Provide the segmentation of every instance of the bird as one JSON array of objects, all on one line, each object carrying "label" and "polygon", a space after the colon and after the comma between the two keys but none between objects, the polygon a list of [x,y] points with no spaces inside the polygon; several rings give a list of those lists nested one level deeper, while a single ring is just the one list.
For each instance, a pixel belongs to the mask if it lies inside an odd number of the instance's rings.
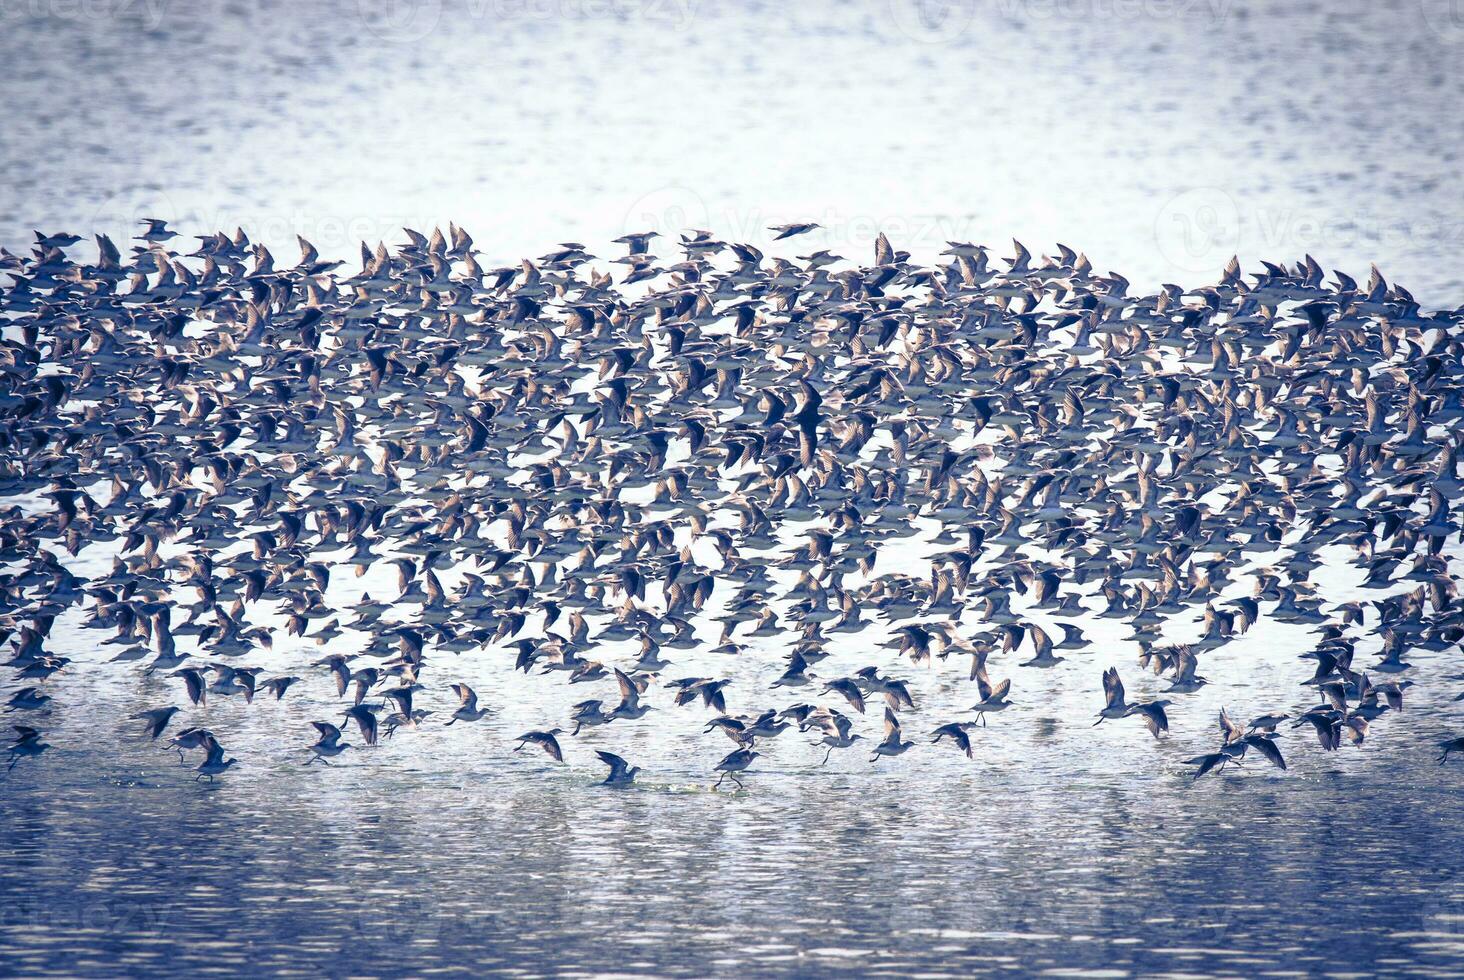
[{"label": "bird", "polygon": [[1103,675],[1103,684],[1105,696],[1105,704],[1093,726],[1100,724],[1105,720],[1123,718],[1129,715],[1131,707],[1125,698],[1124,688],[1116,668],[1108,668]]},{"label": "bird", "polygon": [[781,240],[803,234],[823,226],[816,223],[790,223],[788,224],[770,226],[769,230],[778,233],[774,240]]},{"label": "bird", "polygon": [[1157,739],[1169,730],[1169,724],[1166,709],[1172,702],[1160,699],[1130,705],[1127,714],[1141,716],[1152,736]]},{"label": "bird", "polygon": [[969,758],[973,757],[972,744],[967,729],[968,723],[950,723],[935,729],[932,733],[932,742],[937,743],[943,738],[950,738],[958,748]]},{"label": "bird", "polygon": [[719,788],[724,779],[731,778],[740,790],[745,787],[736,774],[747,771],[755,758],[759,757],[761,753],[749,748],[740,748],[728,754],[713,768],[722,774],[712,788]]},{"label": "bird", "polygon": [[[1253,748],[1277,768],[1285,771],[1287,766],[1276,740],[1275,731],[1261,731],[1244,728],[1233,720],[1226,709],[1221,708],[1218,719],[1221,743],[1217,751],[1189,759],[1187,763],[1198,767],[1193,778],[1196,780],[1214,770],[1222,770],[1228,765],[1240,766],[1248,751]],[[1269,720],[1263,717],[1261,721]]]},{"label": "bird", "polygon": [[874,753],[871,757],[871,761],[877,762],[881,757],[890,757],[902,754],[914,745],[914,741],[902,740],[900,723],[893,710],[887,706],[885,710],[884,721],[885,737],[874,749]]},{"label": "bird", "polygon": [[827,764],[835,748],[849,748],[864,736],[852,732],[852,720],[837,712],[830,712],[820,720],[819,728],[825,733],[818,743],[827,747],[825,755],[821,761],[820,766]]},{"label": "bird", "polygon": [[970,709],[977,713],[977,718],[982,726],[986,725],[986,714],[990,712],[999,712],[1011,706],[1007,698],[1011,685],[1011,679],[1007,678],[994,687],[988,679],[985,664],[987,652],[982,650],[973,664],[973,673],[982,699]]},{"label": "bird", "polygon": [[1441,765],[1445,763],[1450,753],[1456,751],[1464,752],[1464,736],[1461,736],[1438,742],[1441,753],[1436,761]]},{"label": "bird", "polygon": [[217,741],[210,736],[204,742],[203,746],[207,754],[205,760],[197,767],[195,781],[206,778],[212,783],[217,775],[222,774],[239,761],[234,758],[225,758],[225,750]]},{"label": "bird", "polygon": [[635,719],[642,717],[653,708],[648,705],[641,705],[640,700],[642,689],[636,680],[617,668],[614,672],[621,694],[621,702],[606,716],[608,720]]},{"label": "bird", "polygon": [[44,710],[54,698],[35,687],[26,687],[15,692],[7,702],[7,712],[17,710]]},{"label": "bird", "polygon": [[611,769],[601,785],[614,785],[621,786],[630,785],[641,770],[637,767],[632,767],[621,757],[612,753],[601,750],[596,750],[596,756]]},{"label": "bird", "polygon": [[531,731],[518,737],[515,752],[519,751],[527,745],[535,745],[541,748],[556,762],[563,763],[563,754],[557,736],[562,733],[562,729],[555,728],[545,731]]},{"label": "bird", "polygon": [[173,672],[173,676],[177,676],[184,680],[187,692],[191,703],[195,705],[206,705],[208,688],[201,671],[197,668],[183,668]]},{"label": "bird", "polygon": [[[862,256],[778,254],[813,222],[767,227],[768,250],[694,229],[632,231],[616,240],[627,252],[603,265],[588,245],[560,241],[544,254],[487,268],[488,253],[455,223],[362,248],[360,266],[327,259],[301,238],[298,263],[243,234],[216,231],[187,250],[161,219],[144,219],[133,246],[39,231],[29,256],[0,252],[0,661],[17,682],[8,711],[57,711],[80,703],[94,676],[147,689],[155,677],[177,677],[204,718],[180,732],[173,713],[118,712],[179,753],[257,735],[294,712],[255,703],[259,691],[323,717],[308,763],[346,744],[321,726],[418,731],[418,744],[362,761],[393,766],[403,753],[431,753],[428,708],[452,691],[447,722],[482,721],[496,746],[501,717],[442,674],[471,657],[482,700],[503,705],[553,704],[561,685],[591,685],[571,707],[572,733],[646,718],[653,727],[653,684],[710,710],[707,730],[750,753],[767,738],[802,738],[827,751],[861,740],[867,702],[882,696],[887,725],[872,759],[905,753],[899,713],[951,696],[951,653],[971,655],[975,718],[934,728],[930,739],[969,751],[972,728],[1003,708],[1029,668],[1049,671],[1026,704],[1058,705],[1100,619],[1166,684],[1159,699],[1128,701],[1116,666],[1103,673],[1104,703],[1095,723],[1138,716],[1154,736],[1189,742],[1199,727],[1185,724],[1229,645],[1281,623],[1313,630],[1315,646],[1245,679],[1248,690],[1282,677],[1272,704],[1243,729],[1226,713],[1214,751],[1191,761],[1206,773],[1243,765],[1253,752],[1284,769],[1281,724],[1312,728],[1323,752],[1391,737],[1410,693],[1462,639],[1452,543],[1459,532],[1464,403],[1453,369],[1464,355],[1460,310],[1429,311],[1380,271],[1328,280],[1312,256],[1243,267],[1234,259],[1211,281],[1142,290],[1118,273],[1098,274],[1082,252],[1013,243],[1009,260],[974,242],[951,242],[933,262],[873,234]],[[714,652],[728,667],[664,682],[670,663]],[[1364,601],[1313,572],[1351,563]],[[560,763],[559,728],[529,734]],[[993,685],[986,667],[1012,657],[1009,677]],[[812,702],[787,706],[775,694],[806,689]],[[1358,657],[1376,635],[1382,645],[1364,670]]]},{"label": "bird", "polygon": [[147,722],[145,732],[151,740],[156,740],[163,732],[173,717],[180,709],[176,706],[171,705],[142,712],[130,716],[130,720],[138,720]]},{"label": "bird", "polygon": [[343,721],[355,721],[364,743],[368,746],[374,746],[378,744],[379,736],[379,724],[373,705],[359,703],[347,709]]},{"label": "bird", "polygon": [[299,678],[295,676],[284,676],[268,679],[259,685],[259,689],[274,694],[276,700],[282,700],[289,687],[298,682]]},{"label": "bird", "polygon": [[329,760],[352,746],[348,743],[343,742],[341,729],[335,725],[328,722],[314,721],[312,725],[317,730],[319,737],[317,741],[309,747],[313,755],[304,763],[308,765],[318,760],[327,765],[331,764]]},{"label": "bird", "polygon": [[10,758],[7,771],[13,770],[22,757],[36,757],[52,746],[42,741],[42,733],[34,728],[22,725],[16,725],[12,727],[17,734],[17,738],[9,747]]},{"label": "bird", "polygon": [[460,698],[460,704],[446,724],[450,726],[458,721],[473,722],[482,718],[488,713],[486,709],[479,709],[477,701],[477,696],[473,689],[464,684],[458,683],[451,686],[453,691]]}]

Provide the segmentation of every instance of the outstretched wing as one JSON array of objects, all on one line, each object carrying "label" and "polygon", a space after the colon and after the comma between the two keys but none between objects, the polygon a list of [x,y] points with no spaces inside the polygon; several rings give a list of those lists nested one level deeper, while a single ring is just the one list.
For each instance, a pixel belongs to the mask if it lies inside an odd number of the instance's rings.
[{"label": "outstretched wing", "polygon": [[601,750],[596,750],[596,754],[603,763],[610,767],[612,777],[624,772],[628,770],[628,763],[621,757],[615,754]]},{"label": "outstretched wing", "polygon": [[629,705],[634,705],[638,702],[640,691],[632,679],[628,675],[618,668],[614,668],[614,672],[620,691],[623,702]]},{"label": "outstretched wing", "polygon": [[342,733],[338,726],[328,722],[318,721],[314,721],[310,723],[319,733],[323,741],[336,741],[341,737]]},{"label": "outstretched wing", "polygon": [[1288,768],[1279,748],[1273,739],[1260,736],[1252,735],[1245,739],[1246,743],[1260,753],[1275,766],[1283,771]]},{"label": "outstretched wing", "polygon": [[1116,668],[1110,668],[1103,674],[1103,681],[1107,706],[1112,707],[1124,703],[1124,689]]},{"label": "outstretched wing", "polygon": [[1229,744],[1241,738],[1245,732],[1230,718],[1226,709],[1222,708],[1219,714],[1219,727],[1225,744]]}]

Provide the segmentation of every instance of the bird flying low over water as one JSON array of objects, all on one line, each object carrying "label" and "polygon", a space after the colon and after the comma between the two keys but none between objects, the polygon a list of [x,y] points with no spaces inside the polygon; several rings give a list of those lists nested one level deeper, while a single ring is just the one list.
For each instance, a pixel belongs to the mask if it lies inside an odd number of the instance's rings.
[{"label": "bird flying low over water", "polygon": [[546,731],[532,731],[520,736],[517,740],[518,744],[515,748],[516,752],[528,745],[534,745],[539,747],[556,762],[563,762],[563,753],[557,737],[563,731],[557,728]]},{"label": "bird flying low over water", "polygon": [[611,769],[602,784],[607,785],[630,785],[640,771],[639,767],[632,767],[620,756],[601,750],[596,750],[597,757]]},{"label": "bird flying low over water", "polygon": [[304,763],[308,765],[318,760],[326,765],[330,765],[330,759],[353,746],[342,740],[342,732],[340,728],[328,722],[315,721],[311,723],[318,733],[320,738],[309,748],[313,756]]},{"label": "bird flying low over water", "polygon": [[[1396,735],[1399,713],[1437,710],[1416,693],[1464,644],[1464,609],[1454,573],[1464,485],[1464,309],[1429,311],[1376,268],[1356,279],[1303,254],[1245,269],[1232,259],[1211,282],[1144,290],[1071,248],[953,242],[927,264],[882,232],[856,257],[775,244],[821,228],[809,220],[769,226],[761,247],[700,230],[628,229],[603,260],[577,241],[499,266],[464,228],[405,229],[395,244],[365,242],[347,263],[298,238],[284,254],[236,229],[181,239],[163,218],[143,219],[131,242],[38,230],[26,255],[0,251],[0,654],[5,712],[43,724],[64,755],[93,679],[120,677],[143,693],[107,726],[121,754],[145,745],[204,756],[194,779],[228,783],[235,734],[322,717],[297,778],[331,780],[325,767],[349,747],[361,766],[430,757],[432,744],[507,758],[529,746],[570,767],[608,765],[610,785],[629,785],[641,771],[602,747],[686,725],[688,766],[740,785],[750,766],[826,776],[834,753],[865,739],[879,768],[962,765],[978,726],[1011,741],[1062,722],[1070,696],[1104,699],[1093,726],[1137,717],[1154,737],[1194,746],[1177,757],[1102,727],[1090,736],[1166,768],[1188,752],[1196,777],[1265,759],[1279,770]],[[1202,699],[1236,685],[1267,699],[1247,726],[1221,712],[1218,747]],[[9,766],[47,750],[38,727],[18,727]],[[1309,636],[1296,657],[1266,641],[1275,629]]]},{"label": "bird flying low over water", "polygon": [[10,757],[8,766],[8,770],[13,770],[22,757],[35,757],[40,755],[51,746],[42,741],[42,732],[29,726],[17,725],[12,727],[18,736],[8,749]]},{"label": "bird flying low over water", "polygon": [[1220,747],[1214,752],[1190,759],[1187,764],[1198,766],[1193,778],[1197,780],[1211,771],[1223,771],[1227,765],[1240,766],[1248,751],[1253,749],[1278,769],[1285,771],[1287,766],[1276,740],[1276,734],[1270,730],[1261,730],[1268,718],[1257,719],[1264,724],[1258,726],[1254,721],[1249,728],[1244,728],[1233,721],[1227,710],[1222,708],[1219,714],[1219,728],[1222,741]]}]

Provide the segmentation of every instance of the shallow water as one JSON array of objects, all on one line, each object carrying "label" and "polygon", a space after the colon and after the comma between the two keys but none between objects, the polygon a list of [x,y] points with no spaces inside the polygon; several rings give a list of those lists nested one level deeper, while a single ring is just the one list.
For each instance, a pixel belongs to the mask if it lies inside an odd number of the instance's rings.
[{"label": "shallow water", "polygon": [[[0,974],[293,973],[833,974],[952,975],[1011,972],[1063,975],[1464,974],[1464,765],[1435,766],[1432,741],[1460,730],[1458,654],[1416,651],[1408,708],[1379,720],[1364,747],[1324,755],[1306,731],[1284,734],[1289,773],[1262,764],[1191,783],[1184,760],[1210,748],[1220,706],[1241,717],[1310,705],[1307,630],[1270,621],[1204,659],[1209,685],[1171,710],[1172,736],[1155,743],[1135,721],[1091,729],[1103,667],[1119,665],[1132,694],[1158,694],[1112,620],[1081,624],[1098,643],[1048,673],[992,663],[1015,678],[1012,707],[978,733],[971,763],[925,734],[975,700],[964,661],[886,670],[910,679],[919,707],[905,717],[912,753],[872,765],[862,743],[819,767],[822,753],[792,731],[771,742],[740,793],[710,792],[711,767],[732,745],[656,690],[656,712],[566,741],[569,766],[511,750],[516,734],[564,720],[573,700],[609,694],[510,673],[502,660],[429,654],[428,724],[326,767],[302,766],[312,718],[340,718],[330,678],[299,666],[326,651],[284,638],[248,661],[306,676],[280,703],[217,697],[174,722],[211,724],[242,764],[211,785],[138,736],[127,714],[181,699],[179,685],[118,664],[72,612],[48,648],[78,660],[55,684],[46,755],[0,777]],[[863,256],[877,228],[927,258],[952,239],[1067,241],[1136,283],[1203,281],[1237,249],[1248,259],[1313,255],[1357,274],[1373,259],[1430,305],[1460,301],[1464,182],[1457,165],[1464,25],[1447,4],[1304,5],[950,3],[946,19],[883,3],[427,3],[424,21],[335,5],[0,2],[0,57],[10,81],[0,153],[0,243],[25,248],[32,229],[123,232],[138,215],[161,214],[190,234],[240,223],[288,257],[298,232],[332,255],[453,217],[475,233],[488,265],[573,239],[598,247],[625,230],[698,226],[761,243],[771,222],[812,218],[828,225],[781,255],[827,247]],[[757,645],[741,658],[669,650],[667,677],[730,674],[733,712],[812,699],[812,689],[765,694],[782,665]],[[815,673],[829,678],[885,657],[877,630],[839,641]],[[591,746],[619,752],[647,770],[633,789],[601,789]],[[1375,598],[1340,551],[1316,575],[1333,601]],[[451,679],[475,685],[492,717],[443,730]],[[375,575],[331,584],[337,608],[392,589]],[[1199,635],[1188,619],[1165,625],[1170,643]],[[858,727],[878,739],[877,704]]]},{"label": "shallow water", "polygon": [[[1046,672],[994,660],[995,676],[1014,676],[1013,707],[973,733],[973,762],[924,734],[974,700],[964,661],[902,666],[873,650],[882,628],[841,639],[814,673],[834,678],[872,661],[909,680],[918,708],[903,715],[917,748],[872,765],[863,742],[820,767],[821,750],[793,730],[767,742],[741,793],[711,791],[712,766],[731,744],[702,730],[706,709],[671,707],[665,691],[652,692],[653,713],[565,739],[566,767],[511,748],[521,731],[562,723],[572,702],[614,689],[510,672],[511,654],[429,654],[424,726],[342,756],[334,767],[304,766],[312,718],[340,718],[332,679],[302,665],[325,651],[296,639],[248,654],[248,663],[304,675],[281,702],[212,696],[174,721],[212,727],[242,764],[214,783],[196,782],[171,753],[141,739],[128,714],[180,699],[179,682],[113,663],[74,610],[58,622],[52,647],[78,659],[50,688],[59,702],[44,724],[53,749],[5,777],[0,823],[7,828],[0,957],[9,972],[94,973],[263,969],[334,975],[438,970],[715,975],[884,971],[899,976],[1047,970],[1247,976],[1276,971],[1464,975],[1464,836],[1459,830],[1464,769],[1434,765],[1433,741],[1453,716],[1457,654],[1416,651],[1407,708],[1378,720],[1363,747],[1322,754],[1309,733],[1284,730],[1285,774],[1260,761],[1193,783],[1185,760],[1213,747],[1215,714],[1223,704],[1240,718],[1310,705],[1307,628],[1267,622],[1203,659],[1211,684],[1170,708],[1172,734],[1157,743],[1133,720],[1091,729],[1102,668],[1118,664],[1134,697],[1158,693],[1115,621],[1083,620],[1096,645]],[[727,675],[732,712],[811,699],[816,688],[766,693],[782,666],[774,648],[754,639],[741,657],[673,650],[664,677]],[[592,747],[616,751],[647,770],[633,789],[605,789]],[[454,707],[447,680],[470,682],[493,713],[478,724],[440,725]],[[1377,596],[1355,587],[1362,575],[1339,555],[1319,578],[1337,600]],[[332,579],[330,604],[349,610],[362,589],[392,594],[380,567],[361,580]],[[1190,639],[1200,627],[1177,616],[1163,638]],[[879,706],[875,702],[855,730],[877,741]],[[624,642],[602,652],[634,655]]]},{"label": "shallow water", "polygon": [[758,776],[745,794],[710,795],[661,772],[645,786],[625,791],[594,788],[579,774],[510,773],[484,759],[453,775],[381,767],[320,772],[270,767],[201,787],[154,769],[98,785],[96,770],[52,762],[10,783],[0,808],[11,843],[0,881],[7,898],[0,950],[6,973],[55,974],[266,969],[306,975],[499,971],[703,975],[858,972],[937,976],[1049,969],[1075,975],[1460,974],[1464,956],[1464,870],[1457,827],[1459,780],[1404,768],[1391,780],[1328,771],[1277,782],[1225,776],[1187,790],[1175,778],[1091,773],[1061,778],[1011,767],[976,766],[965,778],[900,766],[874,778],[862,771]]}]

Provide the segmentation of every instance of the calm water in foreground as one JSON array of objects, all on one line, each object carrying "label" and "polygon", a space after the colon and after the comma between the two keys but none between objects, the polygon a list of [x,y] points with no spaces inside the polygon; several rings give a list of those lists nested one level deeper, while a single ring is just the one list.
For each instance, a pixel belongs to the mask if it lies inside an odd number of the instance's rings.
[{"label": "calm water in foreground", "polygon": [[1464,850],[1458,828],[1460,780],[1418,768],[1389,773],[1380,758],[1368,777],[1327,772],[1304,778],[1223,777],[1188,789],[1176,775],[1140,778],[974,766],[963,779],[909,765],[877,777],[856,771],[764,775],[741,794],[715,796],[663,774],[628,792],[596,788],[583,773],[514,773],[482,761],[455,775],[427,766],[390,772],[246,770],[211,787],[152,770],[99,781],[99,760],[79,757],[22,772],[0,798],[8,858],[0,868],[0,963],[5,974],[97,974],[268,970],[308,975],[493,971],[702,975],[859,972],[937,976],[1020,970],[1093,975],[1401,974],[1444,977],[1464,974]]},{"label": "calm water in foreground", "polygon": [[[1090,728],[1102,667],[1118,663],[1135,693],[1159,690],[1115,637],[1047,672],[1013,667],[1015,706],[975,733],[975,761],[924,739],[973,699],[964,661],[927,668],[896,664],[860,633],[819,666],[824,677],[873,661],[910,680],[918,706],[905,723],[920,745],[903,757],[872,765],[861,747],[837,753],[826,769],[811,738],[789,731],[770,743],[742,793],[710,792],[711,766],[730,744],[702,731],[703,708],[674,708],[656,691],[657,712],[565,740],[568,766],[510,751],[516,734],[563,720],[581,687],[510,672],[507,653],[431,656],[430,673],[470,681],[495,714],[476,725],[441,726],[453,706],[434,683],[423,728],[343,756],[333,768],[303,767],[312,718],[340,717],[332,681],[302,664],[319,649],[285,642],[248,660],[305,675],[283,702],[217,697],[179,717],[210,725],[242,763],[214,784],[195,782],[172,754],[140,739],[128,713],[180,699],[178,681],[142,677],[135,665],[87,663],[107,656],[67,618],[58,623],[56,645],[79,659],[53,686],[59,705],[43,724],[55,749],[0,778],[0,974],[83,974],[273,970],[309,975],[499,971],[703,975],[862,972],[951,976],[1003,970],[1187,975],[1356,974],[1464,975],[1464,765],[1435,766],[1432,743],[1456,714],[1456,683],[1443,655],[1418,651],[1408,708],[1378,721],[1364,747],[1322,754],[1309,732],[1286,732],[1287,773],[1260,762],[1192,784],[1183,761],[1214,744],[1214,712],[1227,703],[1238,717],[1311,704],[1300,627],[1258,627],[1204,662],[1213,683],[1171,707],[1172,735],[1157,743],[1135,723]],[[782,663],[756,647],[736,658],[676,650],[667,678],[721,670],[738,690],[764,690]],[[648,770],[633,789],[604,789],[590,747],[616,750]],[[856,728],[877,737],[877,706]],[[778,706],[815,695],[810,689],[771,700]]]}]

